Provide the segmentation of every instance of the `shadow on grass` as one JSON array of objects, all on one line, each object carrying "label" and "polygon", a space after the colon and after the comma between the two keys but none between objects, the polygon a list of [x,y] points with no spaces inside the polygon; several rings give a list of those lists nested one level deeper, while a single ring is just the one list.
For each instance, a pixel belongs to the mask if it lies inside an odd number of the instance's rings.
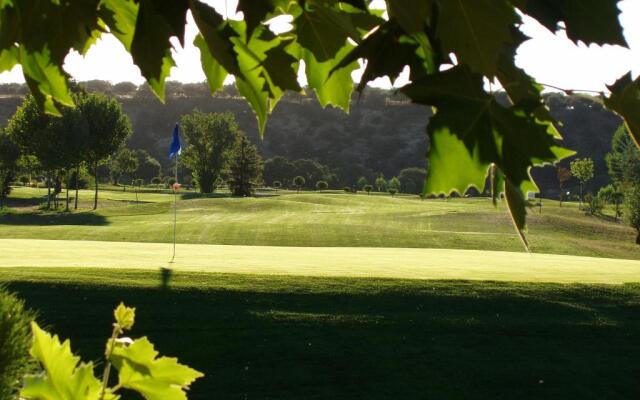
[{"label": "shadow on grass", "polygon": [[36,207],[42,204],[46,203],[47,195],[43,196],[24,198],[17,198],[11,197],[7,198],[6,203],[7,207],[12,208],[17,208]]},{"label": "shadow on grass", "polygon": [[[191,400],[216,398],[283,399],[571,399],[639,398],[640,390],[637,379],[640,368],[640,287],[636,285],[610,286],[520,284],[485,282],[403,281],[399,280],[272,277],[223,274],[180,273],[173,271],[169,291],[160,289],[157,272],[65,270],[53,281],[42,278],[42,283],[13,281],[9,287],[26,299],[28,305],[39,310],[43,321],[64,338],[72,338],[73,348],[86,359],[99,359],[109,334],[113,307],[121,301],[137,308],[133,337],[148,336],[163,355],[174,356],[207,376],[194,384],[189,394]],[[23,272],[30,279],[46,274],[33,269]],[[88,284],[62,283],[71,276]]]},{"label": "shadow on grass", "polygon": [[103,226],[109,224],[108,219],[104,216],[88,212],[76,213],[69,213],[62,212],[58,213],[11,213],[0,215],[0,225],[37,226],[66,225],[82,225]]},{"label": "shadow on grass", "polygon": [[230,197],[229,194],[221,193],[204,193],[190,192],[188,193],[180,193],[179,198],[182,200],[200,199],[215,198],[223,198]]}]

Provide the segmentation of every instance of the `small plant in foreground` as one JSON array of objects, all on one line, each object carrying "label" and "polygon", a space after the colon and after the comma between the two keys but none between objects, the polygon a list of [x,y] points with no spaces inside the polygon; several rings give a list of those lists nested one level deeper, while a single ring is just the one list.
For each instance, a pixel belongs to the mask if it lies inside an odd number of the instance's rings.
[{"label": "small plant in foreground", "polygon": [[[106,362],[102,379],[95,378],[93,363],[81,363],[79,357],[73,355],[69,339],[61,343],[57,335],[53,336],[41,329],[36,323],[32,322],[33,343],[29,354],[42,365],[43,373],[25,376],[21,397],[25,399],[42,400],[117,400],[120,396],[116,393],[121,389],[127,389],[138,392],[145,399],[186,399],[185,391],[189,385],[203,374],[186,366],[179,364],[175,358],[157,357],[158,353],[146,337],[134,340],[120,335],[133,327],[135,318],[135,309],[121,304],[114,311],[115,320],[112,336],[107,341],[105,354]],[[109,388],[109,378],[112,365],[118,371],[118,384]]]},{"label": "small plant in foreground", "polygon": [[29,327],[29,323],[34,319],[35,315],[32,311],[25,309],[24,303],[12,294],[0,288],[0,400],[13,399],[17,398],[22,376],[27,372],[30,367],[28,352],[30,340]]}]

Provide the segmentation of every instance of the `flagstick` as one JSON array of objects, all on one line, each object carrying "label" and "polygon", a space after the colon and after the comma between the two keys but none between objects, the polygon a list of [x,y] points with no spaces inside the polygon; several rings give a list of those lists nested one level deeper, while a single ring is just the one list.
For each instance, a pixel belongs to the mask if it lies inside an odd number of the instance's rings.
[{"label": "flagstick", "polygon": [[173,241],[173,254],[170,263],[174,262],[176,250],[176,236],[177,214],[177,192],[175,184],[179,183],[178,182],[178,170],[179,154],[176,154],[175,173],[175,180],[173,188],[174,192],[174,218]]}]

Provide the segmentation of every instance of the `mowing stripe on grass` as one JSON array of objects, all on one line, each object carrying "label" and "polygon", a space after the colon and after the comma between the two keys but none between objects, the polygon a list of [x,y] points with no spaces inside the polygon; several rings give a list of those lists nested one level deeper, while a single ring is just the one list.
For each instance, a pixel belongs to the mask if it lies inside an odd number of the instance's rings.
[{"label": "mowing stripe on grass", "polygon": [[0,239],[0,267],[69,267],[158,269],[162,267],[188,271],[282,275],[399,278],[406,279],[445,279],[490,280],[525,282],[592,283],[617,284],[640,281],[640,261],[558,255],[469,250],[393,248],[314,247],[237,246],[215,245],[179,244],[175,263],[169,264],[171,244],[156,243],[40,240],[34,239]]}]

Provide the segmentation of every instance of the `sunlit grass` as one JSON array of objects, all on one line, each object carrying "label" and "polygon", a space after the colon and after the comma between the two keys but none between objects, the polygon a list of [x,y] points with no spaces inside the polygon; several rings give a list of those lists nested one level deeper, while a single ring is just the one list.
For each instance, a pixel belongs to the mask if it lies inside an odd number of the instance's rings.
[{"label": "sunlit grass", "polygon": [[[487,198],[440,200],[420,200],[417,196],[355,195],[336,192],[321,193],[267,192],[256,198],[233,199],[225,194],[202,197],[195,193],[183,193],[178,204],[178,241],[182,243],[285,246],[446,248],[513,251],[524,251],[503,205],[494,208]],[[93,192],[80,190],[80,211],[69,213],[39,211],[34,205],[43,201],[44,189],[17,188],[12,195],[13,207],[9,213],[0,217],[0,238],[21,238],[162,242],[172,242],[172,195],[168,193],[140,193],[136,203],[134,192],[119,190],[100,191],[101,204],[97,212],[90,211]],[[634,242],[634,231],[622,223],[614,223],[610,218],[587,216],[570,202],[561,207],[555,202],[546,200],[540,215],[537,208],[530,210],[528,235],[533,252],[620,258],[640,259],[640,252]]]}]

